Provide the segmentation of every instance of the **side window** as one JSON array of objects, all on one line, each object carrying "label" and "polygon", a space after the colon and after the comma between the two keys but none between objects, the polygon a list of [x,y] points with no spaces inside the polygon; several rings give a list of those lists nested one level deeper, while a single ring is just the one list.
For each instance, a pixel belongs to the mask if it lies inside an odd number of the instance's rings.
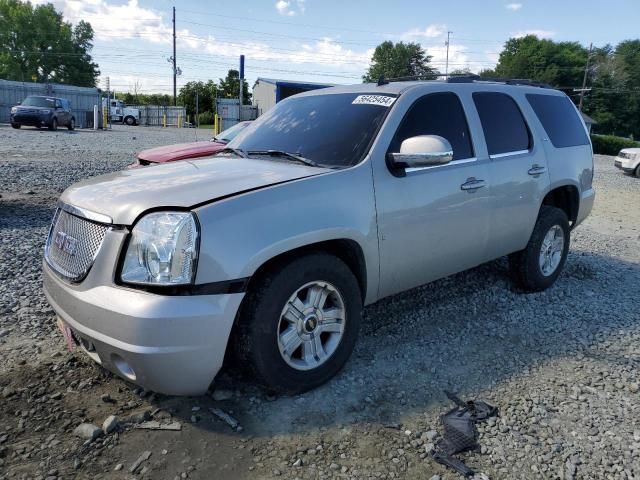
[{"label": "side window", "polygon": [[489,155],[495,155],[528,150],[531,146],[531,139],[528,127],[518,106],[512,97],[506,94],[495,92],[475,92],[472,97],[479,115],[484,133]]},{"label": "side window", "polygon": [[421,135],[438,135],[448,140],[453,150],[453,161],[474,157],[467,121],[463,108],[457,95],[448,92],[428,94],[420,98],[412,105],[402,121],[390,146],[389,152],[399,152],[402,141],[408,138]]},{"label": "side window", "polygon": [[526,97],[541,123],[554,147],[561,148],[582,145],[587,145],[589,142],[585,129],[571,100],[565,96],[534,94],[527,94]]},{"label": "side window", "polygon": [[62,104],[60,100],[57,99],[55,102],[55,108],[62,108]]}]

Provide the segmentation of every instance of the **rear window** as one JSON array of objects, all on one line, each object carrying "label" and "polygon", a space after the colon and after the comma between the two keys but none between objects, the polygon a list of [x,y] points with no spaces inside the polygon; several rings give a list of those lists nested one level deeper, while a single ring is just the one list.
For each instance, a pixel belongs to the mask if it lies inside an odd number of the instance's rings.
[{"label": "rear window", "polygon": [[489,155],[497,155],[529,150],[531,144],[529,130],[518,106],[511,96],[496,92],[474,92],[473,99],[480,118],[486,141]]},{"label": "rear window", "polygon": [[561,148],[582,145],[587,145],[589,141],[584,127],[575,108],[567,96],[558,96],[535,94],[527,94],[526,97],[531,106],[541,123],[554,147]]}]

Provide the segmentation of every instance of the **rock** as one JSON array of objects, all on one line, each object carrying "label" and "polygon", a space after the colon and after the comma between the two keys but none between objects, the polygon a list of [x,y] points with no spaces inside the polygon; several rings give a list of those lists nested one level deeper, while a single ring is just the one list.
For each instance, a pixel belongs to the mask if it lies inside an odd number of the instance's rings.
[{"label": "rock", "polygon": [[123,466],[123,465],[124,464],[120,463],[115,466],[114,471],[118,471],[122,470]]},{"label": "rock", "polygon": [[83,423],[74,429],[73,434],[77,437],[85,439],[94,440],[99,437],[103,435],[103,430],[99,427],[93,424],[87,423]]},{"label": "rock", "polygon": [[[7,329],[0,329],[0,338],[1,338],[9,334],[9,330]],[[0,197],[1,199],[1,195]]]},{"label": "rock", "polygon": [[329,467],[332,470],[338,470],[340,468],[338,464],[334,463],[331,463]]},{"label": "rock", "polygon": [[103,423],[102,427],[103,431],[107,434],[109,434],[115,430],[118,426],[118,420],[116,416],[114,415],[109,415],[111,416],[107,417]]},{"label": "rock", "polygon": [[132,465],[129,470],[129,472],[135,474],[141,466],[143,462],[144,462],[149,459],[153,452],[149,451],[144,451]]},{"label": "rock", "polygon": [[437,431],[433,430],[429,430],[431,431],[427,431],[425,434],[426,439],[431,442],[436,438],[438,434]]},{"label": "rock", "polygon": [[300,458],[298,458],[293,464],[294,467],[299,467],[303,465],[302,459]]},{"label": "rock", "polygon": [[216,401],[223,401],[231,399],[233,397],[233,393],[231,390],[225,389],[216,389],[212,394],[212,398]]},{"label": "rock", "polygon": [[14,395],[15,393],[15,391],[12,387],[8,386],[2,390],[2,394],[3,398],[8,398]]},{"label": "rock", "polygon": [[114,402],[114,401],[109,394],[104,394],[100,397],[102,401],[106,403],[110,403]]},{"label": "rock", "polygon": [[630,392],[633,393],[638,393],[640,390],[640,386],[638,383],[632,382],[634,383],[630,383],[628,387]]},{"label": "rock", "polygon": [[429,479],[432,480],[441,480],[441,479],[440,475],[436,475],[438,474],[434,475]]}]

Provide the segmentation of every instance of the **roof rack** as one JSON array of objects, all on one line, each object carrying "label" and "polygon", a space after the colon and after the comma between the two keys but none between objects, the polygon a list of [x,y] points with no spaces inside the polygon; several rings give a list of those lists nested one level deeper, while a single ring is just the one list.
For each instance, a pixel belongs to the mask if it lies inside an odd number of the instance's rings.
[{"label": "roof rack", "polygon": [[[483,78],[476,74],[464,74],[450,74],[444,81],[448,83],[464,83],[485,82],[502,83],[506,85],[523,86],[531,86],[535,87],[553,89],[554,87],[546,83],[534,81],[529,79],[517,79],[495,78]],[[416,81],[432,81],[438,79],[433,76],[410,76],[391,78],[385,78],[381,76],[376,84],[379,86],[385,85],[391,82]]]},{"label": "roof rack", "polygon": [[533,86],[536,87],[553,89],[551,85],[541,82],[534,81],[529,79],[516,79],[494,78],[483,78],[474,74],[469,75],[452,76],[446,79],[447,83],[472,83],[477,81],[482,82],[488,82],[503,83],[507,85]]}]

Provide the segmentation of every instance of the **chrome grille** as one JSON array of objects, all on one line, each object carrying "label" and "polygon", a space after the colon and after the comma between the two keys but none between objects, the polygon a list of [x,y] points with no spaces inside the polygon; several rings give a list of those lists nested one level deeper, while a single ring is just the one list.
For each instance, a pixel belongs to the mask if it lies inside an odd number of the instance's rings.
[{"label": "chrome grille", "polygon": [[76,282],[82,280],[88,273],[100,248],[109,227],[103,224],[94,222],[71,214],[59,208],[54,215],[50,232],[45,247],[45,258],[50,267],[59,274],[69,280]]}]

